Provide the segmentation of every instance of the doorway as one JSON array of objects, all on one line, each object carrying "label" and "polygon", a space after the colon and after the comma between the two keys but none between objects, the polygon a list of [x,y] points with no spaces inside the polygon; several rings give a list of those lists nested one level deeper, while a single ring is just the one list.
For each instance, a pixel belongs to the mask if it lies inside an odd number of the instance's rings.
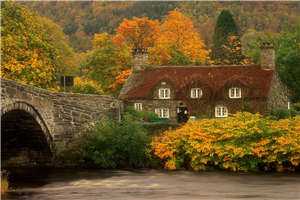
[{"label": "doorway", "polygon": [[185,123],[187,122],[189,118],[189,114],[187,106],[182,103],[181,102],[177,108],[177,122],[180,123]]}]

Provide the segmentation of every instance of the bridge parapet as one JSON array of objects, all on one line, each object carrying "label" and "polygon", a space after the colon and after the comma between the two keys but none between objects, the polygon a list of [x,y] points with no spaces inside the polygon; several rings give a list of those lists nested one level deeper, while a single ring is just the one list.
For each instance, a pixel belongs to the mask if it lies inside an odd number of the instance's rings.
[{"label": "bridge parapet", "polygon": [[67,141],[83,129],[89,124],[94,122],[104,117],[111,117],[119,120],[122,107],[122,102],[115,98],[110,96],[102,95],[75,94],[73,93],[61,93],[53,92],[43,89],[31,86],[20,84],[11,80],[1,79],[1,116],[12,109],[22,109],[26,111],[26,106],[30,107],[36,111],[46,126],[54,142],[59,141]]}]

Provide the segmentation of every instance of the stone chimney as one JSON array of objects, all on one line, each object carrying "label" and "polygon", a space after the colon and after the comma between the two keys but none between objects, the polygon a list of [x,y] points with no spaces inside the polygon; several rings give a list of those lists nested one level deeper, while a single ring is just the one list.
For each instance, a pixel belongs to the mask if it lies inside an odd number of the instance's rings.
[{"label": "stone chimney", "polygon": [[147,66],[148,62],[148,56],[147,49],[143,48],[136,48],[132,50],[133,58],[133,72],[137,72],[142,70]]},{"label": "stone chimney", "polygon": [[272,44],[268,42],[263,42],[261,45],[261,51],[260,60],[260,64],[263,69],[275,69],[275,51]]}]

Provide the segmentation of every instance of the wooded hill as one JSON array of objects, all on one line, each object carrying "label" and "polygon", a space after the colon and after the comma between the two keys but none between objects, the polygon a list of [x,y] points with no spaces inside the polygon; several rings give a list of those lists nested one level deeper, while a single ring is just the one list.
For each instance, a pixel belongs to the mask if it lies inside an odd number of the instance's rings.
[{"label": "wooded hill", "polygon": [[194,23],[205,42],[208,47],[211,47],[213,34],[216,20],[222,10],[227,9],[232,13],[237,24],[240,29],[240,36],[251,30],[261,31],[273,33],[277,33],[283,30],[289,29],[299,22],[300,2],[207,2],[83,2],[23,2],[19,2],[42,15],[48,17],[60,25],[65,33],[69,36],[71,44],[75,50],[80,51],[91,49],[91,39],[95,33],[104,32],[113,33],[123,19],[128,18],[146,16],[152,19],[161,19],[171,10],[177,8],[185,14],[193,19]]}]

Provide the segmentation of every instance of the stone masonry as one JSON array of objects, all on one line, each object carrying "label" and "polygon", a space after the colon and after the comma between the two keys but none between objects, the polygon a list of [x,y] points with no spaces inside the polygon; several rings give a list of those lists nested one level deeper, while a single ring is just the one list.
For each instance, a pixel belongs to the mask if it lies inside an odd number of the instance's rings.
[{"label": "stone masonry", "polygon": [[53,148],[56,142],[60,142],[67,141],[73,137],[77,133],[78,133],[91,123],[105,117],[111,117],[119,121],[122,105],[121,101],[109,96],[101,95],[91,95],[67,93],[58,93],[31,86],[20,84],[10,80],[1,79],[1,117],[4,114],[14,110],[23,110],[30,114],[40,126],[44,133],[51,148]]}]

